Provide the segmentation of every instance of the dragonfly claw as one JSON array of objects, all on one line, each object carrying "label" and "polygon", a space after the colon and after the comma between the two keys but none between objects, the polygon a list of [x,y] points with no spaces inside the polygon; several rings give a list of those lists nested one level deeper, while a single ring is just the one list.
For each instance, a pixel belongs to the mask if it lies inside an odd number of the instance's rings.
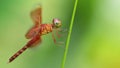
[{"label": "dragonfly claw", "polygon": [[68,30],[67,29],[63,29],[62,32],[67,32]]},{"label": "dragonfly claw", "polygon": [[69,30],[65,29],[58,29],[59,32],[67,32]]},{"label": "dragonfly claw", "polygon": [[[63,45],[65,45],[65,43],[64,42],[56,42],[55,44],[56,44],[56,46],[59,46],[63,48],[66,48]],[[62,46],[61,46],[62,45]]]},{"label": "dragonfly claw", "polygon": [[56,42],[56,44],[63,45],[65,43],[63,42]]}]

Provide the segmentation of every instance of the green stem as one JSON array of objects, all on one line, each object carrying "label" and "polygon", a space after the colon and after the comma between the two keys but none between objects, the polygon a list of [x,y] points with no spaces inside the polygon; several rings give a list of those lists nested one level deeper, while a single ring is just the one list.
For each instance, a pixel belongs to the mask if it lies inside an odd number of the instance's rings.
[{"label": "green stem", "polygon": [[71,20],[69,30],[68,37],[67,38],[65,50],[62,62],[61,68],[64,68],[65,66],[66,59],[68,51],[69,44],[71,35],[73,25],[74,21],[74,19],[76,11],[78,0],[75,0],[74,8],[73,11]]}]

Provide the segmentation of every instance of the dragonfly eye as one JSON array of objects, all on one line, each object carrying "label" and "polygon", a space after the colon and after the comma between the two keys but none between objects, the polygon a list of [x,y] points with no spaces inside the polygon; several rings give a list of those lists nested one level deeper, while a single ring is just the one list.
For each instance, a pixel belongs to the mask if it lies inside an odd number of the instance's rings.
[{"label": "dragonfly eye", "polygon": [[55,25],[58,25],[59,23],[60,22],[55,22]]},{"label": "dragonfly eye", "polygon": [[62,27],[60,26],[62,25],[60,20],[58,19],[53,19],[53,23],[56,28]]}]

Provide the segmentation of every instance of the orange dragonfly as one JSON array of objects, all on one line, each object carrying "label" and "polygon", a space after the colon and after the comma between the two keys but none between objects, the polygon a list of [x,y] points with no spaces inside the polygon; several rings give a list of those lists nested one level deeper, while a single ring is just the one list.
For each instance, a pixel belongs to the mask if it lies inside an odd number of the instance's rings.
[{"label": "orange dragonfly", "polygon": [[[55,40],[53,30],[54,28],[57,32],[62,30],[60,28],[62,25],[61,20],[57,19],[58,18],[53,19],[52,23],[50,24],[42,24],[42,9],[40,5],[39,7],[35,8],[30,14],[31,17],[34,23],[34,26],[26,33],[25,37],[28,39],[30,39],[30,41],[28,41],[28,43],[22,48],[18,51],[11,57],[10,56],[9,63],[13,61],[15,59],[21,54],[28,48],[36,46],[40,43],[41,43],[41,36],[49,33],[52,32],[52,37],[54,41],[54,43],[58,43],[60,42],[56,42],[56,38]],[[61,36],[57,33],[56,33],[59,38]]]}]

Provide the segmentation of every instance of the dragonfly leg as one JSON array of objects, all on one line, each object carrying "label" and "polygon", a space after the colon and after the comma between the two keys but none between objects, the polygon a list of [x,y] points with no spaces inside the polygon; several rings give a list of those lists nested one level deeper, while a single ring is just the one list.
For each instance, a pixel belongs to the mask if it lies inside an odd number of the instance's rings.
[{"label": "dragonfly leg", "polygon": [[61,34],[58,34],[58,31],[56,31],[56,34],[59,39],[61,36]]},{"label": "dragonfly leg", "polygon": [[55,44],[56,42],[56,40],[54,34],[52,32],[52,37]]},{"label": "dragonfly leg", "polygon": [[55,44],[63,45],[65,43],[63,42],[57,42],[53,33],[52,32],[52,37]]},{"label": "dragonfly leg", "polygon": [[57,31],[62,32],[67,32],[69,30],[65,29],[59,29],[61,28],[57,29]]},{"label": "dragonfly leg", "polygon": [[66,29],[57,29],[56,32],[57,37],[59,38],[65,35],[65,33],[61,34],[57,33],[60,32],[66,32],[68,30]]}]

